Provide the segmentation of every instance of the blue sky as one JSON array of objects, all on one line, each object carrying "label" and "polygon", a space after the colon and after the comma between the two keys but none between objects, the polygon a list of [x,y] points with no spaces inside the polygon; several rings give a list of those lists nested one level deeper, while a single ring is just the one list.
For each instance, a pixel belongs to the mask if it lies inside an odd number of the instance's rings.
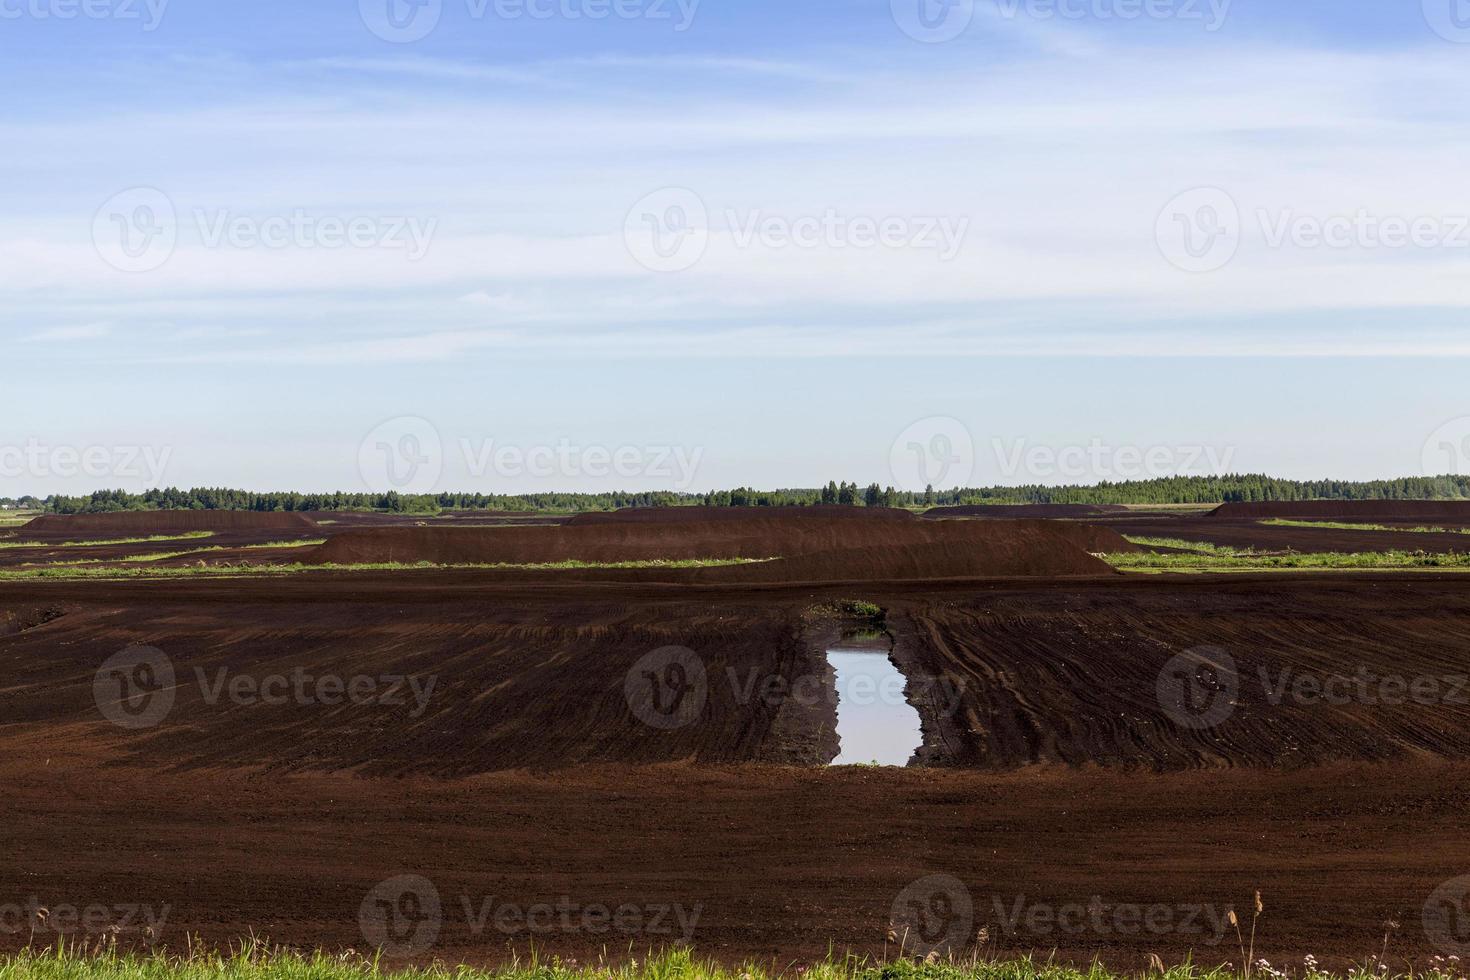
[{"label": "blue sky", "polygon": [[[0,163],[0,496],[156,483],[358,489],[400,485],[391,454],[430,445],[412,488],[511,490],[810,485],[833,478],[908,484],[1066,482],[1220,469],[1359,478],[1470,470],[1469,202],[1462,178],[1470,134],[1470,3],[1455,0],[1370,4],[1252,0],[422,0],[227,3],[191,0],[0,0],[0,80],[6,84]],[[549,469],[494,458],[495,447],[556,456]],[[100,450],[113,462],[75,471],[66,451]],[[124,467],[128,447],[146,447],[166,466]],[[603,474],[600,454],[623,450],[627,466]],[[938,453],[913,472],[908,453]]]}]

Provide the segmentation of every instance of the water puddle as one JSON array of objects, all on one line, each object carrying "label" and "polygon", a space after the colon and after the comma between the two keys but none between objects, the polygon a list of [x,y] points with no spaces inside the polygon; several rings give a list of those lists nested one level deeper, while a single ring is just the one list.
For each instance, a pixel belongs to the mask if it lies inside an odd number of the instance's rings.
[{"label": "water puddle", "polygon": [[854,646],[829,649],[826,657],[836,673],[837,709],[837,731],[840,741],[840,752],[830,765],[877,764],[887,766],[906,766],[922,740],[919,714],[904,698],[905,677],[890,660],[886,649],[866,649]]}]

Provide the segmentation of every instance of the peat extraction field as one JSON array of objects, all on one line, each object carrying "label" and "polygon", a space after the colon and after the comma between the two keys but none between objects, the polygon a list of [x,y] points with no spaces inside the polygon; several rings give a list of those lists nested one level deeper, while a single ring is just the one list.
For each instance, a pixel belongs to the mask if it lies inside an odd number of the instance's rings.
[{"label": "peat extraction field", "polygon": [[[1150,960],[1242,963],[1231,910],[1248,930],[1258,889],[1257,955],[1359,962],[1388,944],[1389,959],[1425,959],[1463,941],[1455,915],[1470,867],[1470,578],[1451,566],[1176,574],[1119,570],[1153,552],[1130,538],[1181,538],[1217,516],[943,514],[943,521],[900,512],[687,510],[549,520],[180,514],[45,520],[0,540],[0,773],[5,799],[0,895],[25,897],[0,920],[4,948],[32,943],[37,908],[56,932],[105,930],[128,944],[226,943],[251,934],[302,947],[382,949],[400,961],[502,962],[532,950],[584,958],[687,945],[731,963],[812,961],[837,951],[1050,956],[1136,968]],[[854,707],[904,708],[919,719],[907,766],[831,765]],[[1248,515],[1262,549],[1272,534],[1399,534],[1428,555],[1455,531],[1367,531],[1270,525]],[[900,685],[840,683],[828,653],[875,652]],[[1332,521],[1440,527],[1454,516],[1382,515],[1333,515]]]}]

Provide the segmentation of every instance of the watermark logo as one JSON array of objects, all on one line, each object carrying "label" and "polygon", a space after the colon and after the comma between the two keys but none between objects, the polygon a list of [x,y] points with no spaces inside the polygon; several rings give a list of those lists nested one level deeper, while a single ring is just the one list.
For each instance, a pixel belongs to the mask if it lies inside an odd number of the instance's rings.
[{"label": "watermark logo", "polygon": [[962,248],[970,227],[970,218],[933,215],[849,215],[830,207],[819,214],[792,216],[769,214],[758,209],[742,213],[733,209],[724,211],[724,219],[736,248],[745,249],[759,246],[769,250],[801,249],[806,250],[872,250],[877,248],[934,252],[940,262],[952,262]]},{"label": "watermark logo", "polygon": [[101,935],[114,937],[136,933],[151,943],[160,939],[172,909],[170,905],[154,906],[150,904],[130,903],[81,905],[65,902],[43,905],[35,895],[24,903],[0,903],[0,934],[17,935],[28,930],[32,935],[50,933],[60,936],[81,934],[94,936]]},{"label": "watermark logo", "polygon": [[1445,40],[1456,43],[1470,43],[1470,0],[1422,0],[1422,6],[1425,19],[1432,31]]},{"label": "watermark logo", "polygon": [[215,706],[226,700],[231,704],[246,707],[258,705],[275,706],[289,705],[334,707],[344,705],[404,708],[409,718],[418,719],[426,712],[438,681],[437,676],[390,674],[344,676],[332,673],[312,674],[298,665],[290,674],[279,673],[266,675],[234,674],[222,667],[211,674],[201,667],[194,667],[195,680],[205,704]]},{"label": "watermark logo", "polygon": [[908,427],[894,439],[890,449],[889,466],[895,487],[908,492],[922,492],[931,486],[942,488],[965,486],[973,476],[975,468],[975,449],[972,435],[964,423],[955,418],[937,416],[919,420]]},{"label": "watermark logo", "polygon": [[0,445],[0,477],[12,479],[85,476],[98,479],[117,478],[143,481],[150,486],[161,486],[173,452],[172,447],[138,446],[77,446],[51,445],[32,438],[23,445]]},{"label": "watermark logo", "polygon": [[1198,22],[1207,33],[1219,32],[1228,19],[1232,0],[996,0],[996,9],[1002,19],[1014,20],[1021,16],[1040,21],[1060,20],[1075,21],[1092,20],[1106,22],[1127,22],[1140,20]]},{"label": "watermark logo", "polygon": [[632,446],[575,445],[565,438],[556,444],[525,447],[497,442],[493,439],[481,440],[478,445],[465,437],[459,440],[460,451],[470,476],[479,479],[492,472],[501,477],[519,479],[528,477],[536,479],[568,478],[615,479],[654,478],[678,490],[688,490],[693,484],[704,453],[703,448],[666,445]]},{"label": "watermark logo", "polygon": [[172,661],[159,649],[147,646],[132,646],[106,659],[94,676],[93,687],[94,701],[101,714],[114,725],[129,730],[141,730],[157,727],[173,709],[176,695],[175,673]]},{"label": "watermark logo", "polygon": [[1001,473],[1006,478],[1024,477],[1035,482],[1099,480],[1120,481],[1153,479],[1194,473],[1224,475],[1230,472],[1236,448],[1199,445],[1164,446],[1113,445],[1095,437],[1086,445],[1071,445],[1058,448],[1044,445],[1029,445],[1026,439],[1012,440],[1008,446],[1001,438],[992,439],[992,448]]},{"label": "watermark logo", "polygon": [[289,213],[264,215],[238,214],[226,209],[194,208],[191,213],[194,234],[205,248],[244,250],[260,249],[339,250],[344,249],[402,251],[410,262],[420,261],[427,255],[438,226],[438,219],[396,215],[330,214],[315,213],[305,208],[294,208]]},{"label": "watermark logo", "polygon": [[1399,707],[1412,704],[1423,707],[1470,704],[1470,675],[1461,674],[1423,675],[1377,674],[1363,665],[1354,675],[1298,673],[1290,669],[1282,670],[1274,678],[1266,667],[1259,668],[1259,679],[1267,702],[1275,707],[1289,703],[1298,706],[1326,705],[1338,707],[1352,705]]},{"label": "watermark logo", "polygon": [[1057,903],[1029,901],[1024,894],[1007,900],[995,894],[992,899],[992,911],[1002,933],[1008,937],[1025,941],[1047,940],[1057,936],[1189,936],[1209,947],[1219,945],[1226,937],[1230,928],[1231,909],[1217,906],[1188,903],[1110,903],[1095,895],[1087,900]]},{"label": "watermark logo", "polygon": [[139,22],[143,32],[149,33],[159,28],[170,0],[0,0],[0,20],[72,21],[81,18],[93,21]]},{"label": "watermark logo", "polygon": [[679,729],[693,724],[701,718],[708,699],[709,687],[706,668],[701,658],[690,649],[678,646],[669,646],[652,651],[639,659],[625,675],[624,694],[627,703],[634,716],[650,727],[663,730]]},{"label": "watermark logo", "polygon": [[965,32],[973,21],[975,10],[975,0],[890,0],[891,14],[899,29],[910,38],[923,43],[942,43],[955,39]]},{"label": "watermark logo", "polygon": [[1201,646],[1183,652],[1171,658],[1159,673],[1156,683],[1156,692],[1159,705],[1173,722],[1182,727],[1197,730],[1209,729],[1223,723],[1233,713],[1241,686],[1236,663],[1228,652],[1219,647]]},{"label": "watermark logo", "polygon": [[1423,907],[1422,922],[1426,937],[1445,955],[1470,959],[1470,874],[1447,881],[1435,889]]},{"label": "watermark logo", "polygon": [[[347,676],[331,673],[313,674],[300,665],[289,672],[260,675],[234,673],[223,667],[211,671],[195,665],[192,678],[203,704],[213,707],[226,703],[241,707],[298,705],[305,707],[370,706],[402,709],[409,718],[418,719],[427,711],[438,682],[437,676],[393,674]],[[153,647],[131,647],[108,659],[94,677],[94,698],[101,714],[114,724],[127,729],[152,728],[163,722],[175,706],[178,692],[184,687],[170,658]]]},{"label": "watermark logo", "polygon": [[653,937],[689,944],[704,910],[702,905],[687,906],[680,902],[585,902],[564,894],[554,901],[523,903],[495,895],[478,895],[464,892],[444,900],[435,884],[423,876],[410,874],[392,878],[377,885],[359,905],[359,929],[368,943],[388,956],[402,958],[423,955],[433,948],[446,922],[462,923],[470,934],[479,938],[491,932],[506,936],[561,934],[619,935]]},{"label": "watermark logo", "polygon": [[1378,214],[1362,207],[1351,212],[1324,216],[1300,213],[1290,208],[1275,210],[1259,208],[1254,213],[1265,245],[1270,248],[1327,249],[1339,250],[1470,249],[1470,215],[1416,215],[1410,216]]},{"label": "watermark logo", "polygon": [[160,189],[149,187],[134,187],[120,192],[103,203],[94,216],[92,228],[93,244],[100,257],[110,266],[125,273],[140,273],[153,271],[161,267],[169,260],[177,246],[178,232],[177,214],[172,200]]},{"label": "watermark logo", "polygon": [[359,0],[359,11],[362,21],[369,31],[382,40],[392,43],[411,43],[422,39],[430,34],[437,26],[442,15],[442,0]]},{"label": "watermark logo", "polygon": [[126,273],[152,272],[166,264],[178,248],[182,235],[188,234],[190,242],[208,250],[380,250],[402,252],[411,263],[426,257],[438,227],[438,219],[417,216],[321,213],[298,207],[283,213],[255,214],[220,208],[192,207],[184,220],[171,197],[155,187],[137,187],[118,193],[103,204],[93,216],[92,238],[98,254],[110,266]]},{"label": "watermark logo", "polygon": [[963,883],[949,875],[939,874],[925,877],[911,883],[898,896],[891,906],[889,928],[892,936],[906,952],[912,951],[922,956],[933,954],[944,956],[961,953],[969,943],[974,929],[974,909],[972,895]]},{"label": "watermark logo", "polygon": [[1425,442],[1421,458],[1422,471],[1425,476],[1470,475],[1470,416],[1462,416],[1447,422],[1434,431]]},{"label": "watermark logo", "polygon": [[371,946],[393,957],[412,957],[428,951],[436,942],[443,923],[440,893],[433,883],[424,876],[409,874],[385,880],[373,888],[363,900],[359,908],[358,919],[362,935]]},{"label": "watermark logo", "polygon": [[400,416],[383,422],[362,440],[358,455],[358,470],[364,485],[374,491],[394,491],[405,494],[430,493],[438,484],[443,472],[444,462],[443,444],[439,431],[429,420],[414,416]]},{"label": "watermark logo", "polygon": [[708,247],[710,236],[708,210],[698,194],[686,188],[671,187],[658,190],[639,200],[627,213],[624,226],[624,243],[633,259],[648,270],[661,273],[681,272],[690,269],[702,259]]},{"label": "watermark logo", "polygon": [[832,684],[827,674],[810,673],[792,677],[776,673],[764,673],[758,668],[751,668],[742,673],[734,667],[726,667],[723,680],[728,684],[735,703],[743,707],[756,703],[777,711],[790,702],[803,707],[834,706],[862,707],[925,704],[933,717],[950,718],[961,708],[966,690],[964,679],[935,675],[912,675],[894,674],[878,679],[866,673],[855,673]]},{"label": "watermark logo", "polygon": [[1201,273],[1217,271],[1230,263],[1237,253],[1242,237],[1241,217],[1238,204],[1230,194],[1220,188],[1206,187],[1189,190],[1173,198],[1158,215],[1155,230],[1156,240],[1161,253],[1172,265],[1186,272]]}]

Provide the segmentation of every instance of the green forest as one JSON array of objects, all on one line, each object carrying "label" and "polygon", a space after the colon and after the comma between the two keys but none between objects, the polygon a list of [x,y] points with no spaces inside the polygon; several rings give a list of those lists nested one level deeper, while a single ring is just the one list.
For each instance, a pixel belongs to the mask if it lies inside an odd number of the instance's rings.
[{"label": "green forest", "polygon": [[645,492],[502,494],[462,493],[433,494],[256,492],[226,488],[160,489],[137,494],[108,489],[85,496],[0,498],[0,505],[64,514],[163,509],[199,509],[269,511],[370,511],[429,514],[450,511],[559,512],[601,511],[632,507],[710,506],[810,506],[819,504],[918,508],[949,505],[1027,503],[1134,504],[1194,504],[1321,499],[1470,499],[1470,476],[1415,477],[1365,482],[1334,480],[1295,481],[1254,474],[1178,477],[1078,486],[1019,486],[904,492],[893,488],[834,481],[820,488],[760,490],[745,487],[706,493]]}]

